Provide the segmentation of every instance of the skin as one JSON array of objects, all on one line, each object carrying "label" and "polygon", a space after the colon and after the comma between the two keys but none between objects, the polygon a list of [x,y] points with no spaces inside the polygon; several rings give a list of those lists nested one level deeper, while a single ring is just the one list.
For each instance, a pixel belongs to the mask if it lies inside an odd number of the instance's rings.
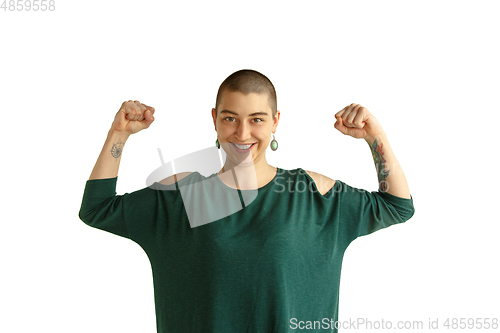
[{"label": "skin", "polygon": [[121,107],[116,114],[100,154],[88,180],[112,178],[117,177],[119,167],[121,159],[122,152],[129,137],[131,135],[149,127],[154,120],[154,115],[155,109],[136,100],[130,100],[122,103]]},{"label": "skin", "polygon": [[364,139],[367,143],[371,151],[373,156],[379,184],[379,190],[393,195],[399,197],[409,199],[411,198],[410,191],[403,171],[391,147],[387,136],[381,125],[375,117],[366,108],[359,104],[352,103],[335,114],[336,122],[333,126],[342,133],[357,139]]},{"label": "skin", "polygon": [[[227,154],[226,163],[217,175],[225,184],[233,188],[248,189],[260,188],[268,183],[276,176],[277,168],[268,164],[264,155],[271,140],[271,133],[275,133],[279,122],[280,110],[273,116],[265,94],[244,93],[226,91],[223,95],[219,113],[215,116],[215,109],[212,109],[212,117],[220,144]],[[411,199],[409,188],[404,174],[389,143],[387,136],[377,119],[363,105],[352,103],[335,114],[336,122],[333,126],[343,134],[359,139],[363,139],[367,142],[373,156],[380,190],[401,198]],[[89,179],[115,178],[117,175],[122,153],[129,136],[149,127],[154,120],[155,109],[138,101],[129,100],[123,103],[116,115],[100,154]],[[323,195],[332,188],[336,181],[321,174],[306,170],[313,180],[319,192]],[[243,143],[257,143],[248,154],[237,153],[230,142]],[[190,173],[180,173],[164,179],[161,183],[170,184],[179,180]],[[250,115],[256,112],[263,112],[266,114]],[[222,112],[229,109],[232,113]]]},{"label": "skin", "polygon": [[[252,189],[259,188],[267,184],[276,176],[277,168],[268,164],[265,155],[272,138],[272,133],[276,132],[281,112],[278,109],[273,119],[271,108],[268,103],[268,95],[252,93],[246,95],[240,92],[234,92],[226,90],[223,94],[217,115],[215,113],[215,108],[212,108],[212,117],[217,137],[222,148],[227,154],[225,165],[218,173],[219,178],[229,187],[243,189]],[[312,171],[305,170],[314,181],[319,192],[323,194],[330,190],[335,183],[333,179]],[[231,143],[255,143],[249,154],[237,153]],[[267,114],[251,115],[256,112],[264,112]],[[223,112],[228,110],[233,112]]]},{"label": "skin", "polygon": [[[240,92],[234,92],[225,90],[222,97],[216,117],[215,107],[211,112],[215,130],[222,149],[226,152],[227,156],[224,166],[218,173],[219,178],[230,187],[242,189],[253,189],[261,187],[270,182],[276,176],[277,168],[268,164],[265,154],[271,140],[272,133],[276,132],[280,116],[279,109],[273,118],[271,109],[268,102],[267,94],[261,94],[251,93],[247,95]],[[231,143],[245,144],[250,143],[255,143],[249,153],[239,153]],[[251,115],[256,112],[262,112],[262,114]]]}]

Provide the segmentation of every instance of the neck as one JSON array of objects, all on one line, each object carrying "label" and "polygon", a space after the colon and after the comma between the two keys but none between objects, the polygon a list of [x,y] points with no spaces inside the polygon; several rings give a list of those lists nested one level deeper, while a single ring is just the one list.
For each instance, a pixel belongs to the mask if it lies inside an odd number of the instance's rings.
[{"label": "neck", "polygon": [[268,164],[266,160],[264,159],[258,162],[254,161],[254,163],[248,163],[236,165],[226,158],[226,162],[223,167],[218,173],[220,177],[228,186],[239,189],[254,189],[259,188],[271,181],[276,174],[276,168]]},{"label": "neck", "polygon": [[275,170],[275,168],[268,164],[264,155],[262,158],[257,160],[236,164],[228,158],[227,158],[223,167],[218,173],[219,174],[224,173],[228,171],[235,171],[242,174],[248,174],[252,173],[257,175],[257,176],[265,174],[267,172]]}]

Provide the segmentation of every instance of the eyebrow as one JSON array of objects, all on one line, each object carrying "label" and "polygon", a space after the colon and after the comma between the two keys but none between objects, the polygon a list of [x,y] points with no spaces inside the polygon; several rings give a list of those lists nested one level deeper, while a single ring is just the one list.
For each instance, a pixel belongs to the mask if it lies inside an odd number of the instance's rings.
[{"label": "eyebrow", "polygon": [[[260,115],[266,116],[270,115],[266,112],[265,112],[259,111],[261,112],[255,112],[249,115],[249,116],[253,116]],[[239,114],[235,112],[230,110],[223,110],[219,113],[223,114],[221,113],[227,113],[237,115]]]}]

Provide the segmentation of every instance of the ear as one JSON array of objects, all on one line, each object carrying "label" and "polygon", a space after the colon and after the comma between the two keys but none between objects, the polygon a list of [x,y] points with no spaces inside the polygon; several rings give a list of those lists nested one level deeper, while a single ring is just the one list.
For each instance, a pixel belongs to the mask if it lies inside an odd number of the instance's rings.
[{"label": "ear", "polygon": [[211,112],[214,124],[215,129],[217,132],[216,125],[216,121],[215,108],[212,108],[212,112]]},{"label": "ear", "polygon": [[280,111],[278,109],[273,120],[273,132],[275,132],[278,124],[279,122],[280,115]]}]

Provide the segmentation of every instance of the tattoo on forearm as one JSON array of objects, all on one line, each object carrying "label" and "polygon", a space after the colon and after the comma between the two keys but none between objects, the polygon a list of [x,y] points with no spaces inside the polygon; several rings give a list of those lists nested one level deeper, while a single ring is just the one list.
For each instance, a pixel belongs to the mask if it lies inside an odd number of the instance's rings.
[{"label": "tattoo on forearm", "polygon": [[385,193],[388,189],[388,184],[386,180],[385,180],[389,174],[389,170],[388,165],[386,171],[386,161],[383,157],[383,151],[382,153],[383,143],[378,144],[377,140],[375,140],[370,147],[374,161],[377,173],[379,184],[379,190]]},{"label": "tattoo on forearm", "polygon": [[111,150],[111,155],[116,159],[118,159],[121,155],[124,146],[124,142],[121,142],[121,141],[114,144]]}]

